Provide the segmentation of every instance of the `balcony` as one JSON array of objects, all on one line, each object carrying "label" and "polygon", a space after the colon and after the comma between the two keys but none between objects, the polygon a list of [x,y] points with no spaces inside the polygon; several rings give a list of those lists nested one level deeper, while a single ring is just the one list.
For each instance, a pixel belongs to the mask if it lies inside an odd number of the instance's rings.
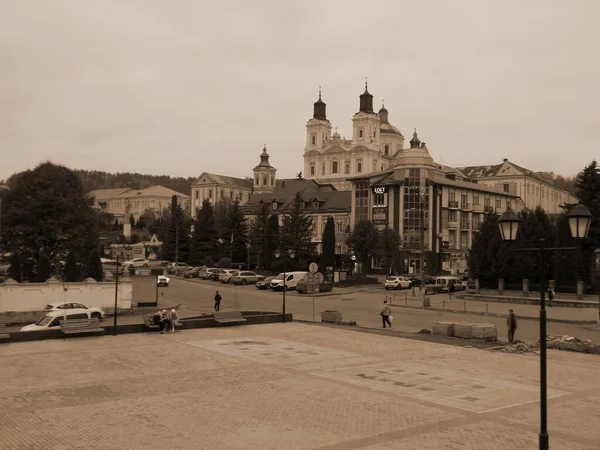
[{"label": "balcony", "polygon": [[470,228],[470,223],[467,221],[463,222],[461,222],[460,226],[461,230],[469,230]]},{"label": "balcony", "polygon": [[461,210],[470,211],[471,209],[471,205],[467,202],[462,202],[461,205]]},{"label": "balcony", "polygon": [[472,212],[476,212],[480,213],[484,211],[484,210],[483,206],[478,204],[479,205],[473,205],[472,210],[474,211]]},{"label": "balcony", "polygon": [[453,209],[458,209],[459,205],[458,201],[453,200],[449,200],[448,203],[448,208]]},{"label": "balcony", "polygon": [[496,208],[495,211],[496,214],[499,215],[503,214],[505,211],[505,209],[503,208]]},{"label": "balcony", "polygon": [[494,212],[494,208],[490,205],[486,205],[485,207],[484,205],[484,212],[487,213],[492,213]]},{"label": "balcony", "polygon": [[452,229],[457,229],[458,227],[458,222],[456,221],[449,221],[447,224],[447,228]]}]

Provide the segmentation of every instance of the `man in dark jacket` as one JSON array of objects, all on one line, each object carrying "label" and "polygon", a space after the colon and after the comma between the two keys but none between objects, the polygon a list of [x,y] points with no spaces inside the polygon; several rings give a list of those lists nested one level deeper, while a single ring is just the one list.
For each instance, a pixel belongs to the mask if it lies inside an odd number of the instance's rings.
[{"label": "man in dark jacket", "polygon": [[514,339],[514,335],[517,327],[517,319],[512,309],[510,309],[509,314],[507,319],[508,335],[508,341],[512,343]]},{"label": "man in dark jacket", "polygon": [[217,313],[220,309],[220,303],[222,298],[217,290],[214,299],[214,308]]}]

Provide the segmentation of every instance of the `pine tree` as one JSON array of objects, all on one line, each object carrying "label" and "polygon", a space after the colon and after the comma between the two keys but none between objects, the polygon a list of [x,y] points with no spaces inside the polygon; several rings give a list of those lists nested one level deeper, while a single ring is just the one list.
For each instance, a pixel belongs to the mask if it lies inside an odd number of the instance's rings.
[{"label": "pine tree", "polygon": [[207,256],[214,256],[216,251],[217,239],[217,232],[215,228],[213,207],[209,200],[205,199],[202,204],[202,206],[198,212],[194,227],[190,259],[189,263],[193,265],[202,265]]},{"label": "pine tree", "polygon": [[227,223],[227,243],[231,257],[233,263],[245,262],[246,257],[247,227],[244,214],[241,211],[238,200],[233,204],[229,213]]},{"label": "pine tree", "polygon": [[374,255],[378,246],[378,233],[371,221],[363,220],[356,225],[347,240],[347,245],[351,247],[358,260],[361,264],[361,275],[365,274],[369,264],[371,256]]},{"label": "pine tree", "polygon": [[254,221],[250,224],[248,234],[249,240],[251,247],[251,255],[259,267],[266,262],[270,260],[268,254],[270,250],[268,244],[269,220],[269,209],[267,203],[262,203],[259,214],[255,217]]},{"label": "pine tree", "polygon": [[36,272],[36,282],[44,282],[48,280],[51,276],[50,267],[50,260],[46,254],[42,253],[38,260]]},{"label": "pine tree", "polygon": [[400,240],[398,233],[387,227],[379,233],[377,253],[383,263],[384,273],[387,275],[391,274],[391,270],[399,254]]},{"label": "pine tree", "polygon": [[99,251],[95,250],[90,256],[90,259],[87,268],[87,277],[92,278],[99,282],[103,281],[103,269]]},{"label": "pine tree", "polygon": [[323,263],[325,267],[333,267],[335,263],[335,248],[336,244],[335,235],[335,223],[333,217],[329,216],[327,220],[323,233],[322,238],[322,255]]},{"label": "pine tree", "polygon": [[[579,278],[592,281],[590,270],[592,266],[594,257],[594,250],[600,247],[600,168],[595,159],[579,174],[575,186],[577,190],[577,196],[582,204],[588,208],[593,217],[587,237],[581,244],[582,253],[580,253],[582,258]],[[597,279],[594,283],[600,283]],[[600,286],[596,286],[596,290],[600,288]]]},{"label": "pine tree", "polygon": [[77,262],[75,257],[72,251],[70,251],[67,256],[64,268],[63,280],[66,282],[77,282]]},{"label": "pine tree", "polygon": [[[494,214],[486,214],[484,220],[481,224],[478,232],[475,236],[468,257],[468,266],[470,275],[474,278],[478,278],[483,286],[487,286],[491,288],[496,287],[499,275],[505,275],[508,266],[504,261],[507,256],[504,250],[500,251],[503,244],[499,230],[498,223],[498,216]],[[501,259],[496,260],[500,253]]]},{"label": "pine tree", "polygon": [[18,252],[13,252],[10,258],[9,277],[10,278],[18,282],[22,282],[22,270],[21,257]]},{"label": "pine tree", "polygon": [[279,246],[281,241],[280,236],[279,217],[275,214],[271,214],[269,217],[267,227],[266,240],[264,258],[265,267],[270,268],[273,261],[274,255],[276,250]]},{"label": "pine tree", "polygon": [[312,241],[313,230],[311,217],[302,213],[302,204],[303,202],[299,191],[295,196],[289,209],[284,216],[281,232],[281,243],[283,247],[282,251],[294,250],[296,259],[307,259],[312,257],[314,253],[315,245]]}]

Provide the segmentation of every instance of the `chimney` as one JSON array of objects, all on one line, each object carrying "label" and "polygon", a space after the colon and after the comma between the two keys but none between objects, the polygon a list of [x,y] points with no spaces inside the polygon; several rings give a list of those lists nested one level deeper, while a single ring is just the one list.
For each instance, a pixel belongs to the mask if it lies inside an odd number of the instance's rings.
[{"label": "chimney", "polygon": [[508,159],[506,158],[503,159],[504,162],[508,162]]}]

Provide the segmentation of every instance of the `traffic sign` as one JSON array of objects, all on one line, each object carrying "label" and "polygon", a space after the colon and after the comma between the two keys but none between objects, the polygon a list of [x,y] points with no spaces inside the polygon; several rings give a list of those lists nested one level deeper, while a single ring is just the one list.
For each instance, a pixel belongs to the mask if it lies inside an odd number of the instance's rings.
[{"label": "traffic sign", "polygon": [[314,262],[309,265],[309,272],[312,274],[314,274],[318,272],[318,265]]}]

